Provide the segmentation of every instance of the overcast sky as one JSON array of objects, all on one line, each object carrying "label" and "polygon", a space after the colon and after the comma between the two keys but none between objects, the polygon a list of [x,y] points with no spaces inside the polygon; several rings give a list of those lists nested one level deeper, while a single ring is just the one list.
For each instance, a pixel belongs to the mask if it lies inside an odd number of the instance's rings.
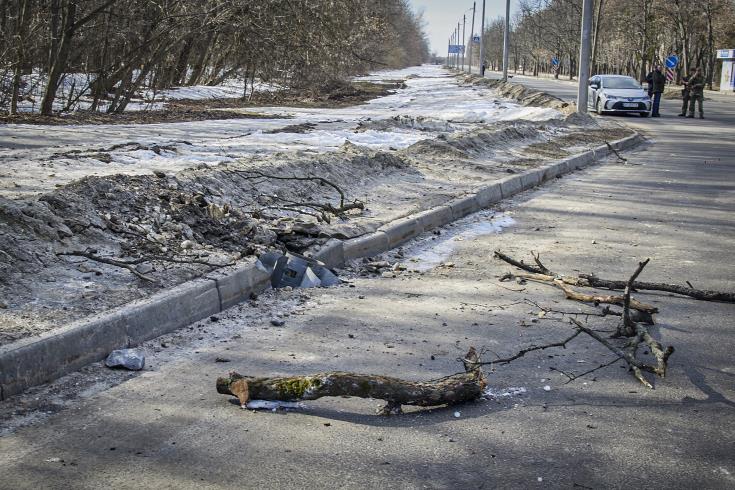
[{"label": "overcast sky", "polygon": [[[423,12],[423,17],[426,24],[426,28],[432,51],[436,51],[438,55],[446,54],[448,40],[458,21],[461,22],[463,14],[467,14],[466,34],[469,35],[472,18],[472,8],[473,2],[469,0],[410,0],[416,12]],[[504,16],[505,4],[504,0],[486,0],[486,19]],[[475,24],[475,31],[479,35],[482,5],[482,0],[477,0],[477,6]],[[513,2],[512,1],[511,7],[513,10]]]}]

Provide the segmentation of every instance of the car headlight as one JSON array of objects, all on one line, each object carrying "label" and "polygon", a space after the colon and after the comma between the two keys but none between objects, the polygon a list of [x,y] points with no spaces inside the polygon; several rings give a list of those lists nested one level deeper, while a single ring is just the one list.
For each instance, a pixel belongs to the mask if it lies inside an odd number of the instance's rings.
[{"label": "car headlight", "polygon": [[611,100],[618,100],[619,98],[619,97],[611,95],[605,95],[606,99]]}]

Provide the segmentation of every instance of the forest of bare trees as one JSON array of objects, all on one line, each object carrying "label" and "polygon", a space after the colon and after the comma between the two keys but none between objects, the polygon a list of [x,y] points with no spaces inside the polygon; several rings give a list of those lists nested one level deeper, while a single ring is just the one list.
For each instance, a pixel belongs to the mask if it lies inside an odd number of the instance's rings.
[{"label": "forest of bare trees", "polygon": [[[670,54],[677,54],[681,60],[676,72],[679,77],[685,74],[688,67],[701,66],[710,87],[718,81],[719,67],[715,57],[716,50],[735,46],[735,2],[729,0],[594,0],[593,20],[592,73],[611,73],[626,74],[642,80],[655,62],[660,62]],[[559,60],[558,76],[576,76],[579,51],[582,0],[520,0],[520,10],[511,25],[510,69],[525,74],[553,73],[551,62],[553,57]],[[490,69],[502,67],[503,33],[504,27],[503,18],[491,20],[485,30],[486,58]]]},{"label": "forest of bare trees", "polygon": [[43,114],[72,108],[81,95],[91,100],[88,109],[117,113],[123,112],[133,96],[142,90],[155,91],[171,87],[202,84],[216,85],[229,78],[265,81],[291,87],[313,88],[343,77],[375,68],[400,67],[422,63],[428,56],[428,45],[422,29],[422,21],[406,0],[93,0],[0,0],[0,110],[16,113],[20,101],[30,96],[33,83],[41,86],[42,100],[34,102]]}]

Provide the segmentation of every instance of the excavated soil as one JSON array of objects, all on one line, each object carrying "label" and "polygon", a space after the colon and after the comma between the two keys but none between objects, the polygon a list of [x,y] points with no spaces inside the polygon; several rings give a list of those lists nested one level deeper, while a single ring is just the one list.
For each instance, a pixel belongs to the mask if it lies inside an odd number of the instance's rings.
[{"label": "excavated soil", "polygon": [[[351,238],[374,230],[383,223],[435,206],[495,180],[631,134],[629,130],[614,126],[601,126],[591,118],[571,115],[564,119],[536,122],[518,120],[475,125],[470,129],[458,129],[450,123],[402,116],[363,124],[357,131],[394,126],[425,129],[428,137],[402,150],[377,151],[347,143],[339,151],[320,154],[289,152],[251,156],[213,166],[203,165],[177,172],[130,175],[88,176],[42,194],[14,199],[0,198],[0,345],[46,331],[182,282],[229,263],[274,249],[304,252],[333,238]],[[89,256],[133,261],[137,276],[127,269],[94,261]],[[276,179],[272,177],[320,177],[329,181]],[[309,132],[311,128],[302,125],[280,131]],[[558,104],[535,95],[531,103]],[[334,208],[353,203],[352,209],[334,213]],[[344,203],[334,187],[344,192]],[[100,158],[94,153],[79,158]]]}]

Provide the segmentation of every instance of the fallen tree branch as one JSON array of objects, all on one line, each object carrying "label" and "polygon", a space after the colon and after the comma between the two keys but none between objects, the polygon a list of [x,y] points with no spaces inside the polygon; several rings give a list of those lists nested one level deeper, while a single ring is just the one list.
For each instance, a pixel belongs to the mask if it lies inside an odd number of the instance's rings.
[{"label": "fallen tree branch", "polygon": [[146,262],[162,262],[178,264],[191,264],[204,265],[209,267],[213,270],[219,268],[234,265],[235,262],[220,264],[192,258],[181,258],[157,255],[145,256],[132,259],[124,259],[104,257],[90,251],[72,251],[68,252],[58,252],[56,256],[77,256],[86,258],[101,263],[125,269],[129,271],[137,277],[145,281],[160,284],[159,280],[137,271],[136,266]]},{"label": "fallen tree branch", "polygon": [[317,182],[321,184],[329,186],[336,190],[340,197],[340,207],[344,207],[345,195],[344,191],[339,186],[328,180],[322,177],[308,176],[281,176],[269,174],[256,170],[232,170],[232,172],[238,173],[246,179],[250,179],[261,178],[279,180],[310,181]]},{"label": "fallen tree branch", "polygon": [[232,395],[238,398],[240,404],[244,409],[250,401],[259,400],[294,402],[336,396],[352,396],[385,400],[387,403],[380,413],[384,415],[401,413],[401,405],[427,406],[452,405],[480,398],[486,385],[475,349],[471,347],[465,358],[465,372],[430,381],[414,382],[386,376],[357,374],[346,372],[326,372],[307,376],[256,378],[245,376],[232,372],[229,376],[218,378],[216,384],[218,393]]},{"label": "fallen tree branch", "polygon": [[[576,277],[564,276],[551,271],[542,266],[543,269],[516,260],[500,251],[495,251],[494,256],[516,267],[531,273],[544,274],[558,277],[566,283],[575,286],[614,290],[624,290],[628,281],[599,278],[593,274],[580,274]],[[691,283],[686,281],[689,287],[674,284],[633,281],[632,289],[638,291],[660,291],[673,293],[691,297],[699,300],[735,303],[735,292],[725,292],[710,290],[704,290],[691,287]],[[534,255],[534,260],[538,259],[538,255]]]},{"label": "fallen tree branch", "polygon": [[620,337],[623,336],[629,337],[635,335],[637,324],[631,318],[630,312],[631,302],[631,297],[632,285],[645,267],[650,262],[650,258],[644,261],[639,263],[638,266],[627,282],[624,291],[624,306],[622,318],[623,320],[618,329],[616,336]]},{"label": "fallen tree branch", "polygon": [[543,346],[533,346],[522,350],[510,357],[497,359],[493,361],[488,361],[482,362],[478,360],[474,361],[468,358],[460,359],[465,365],[472,364],[476,366],[499,364],[508,364],[513,361],[522,357],[527,353],[539,350],[544,350],[549,348],[558,347],[566,348],[566,344],[578,336],[582,332],[578,330],[575,333],[562,341],[554,343],[542,345]]},{"label": "fallen tree branch", "polygon": [[[581,292],[574,289],[561,277],[537,273],[507,273],[500,278],[501,282],[514,277],[551,285],[560,289],[565,293],[565,298],[587,303],[592,303],[596,305],[602,303],[623,306],[625,299],[623,295],[594,295]],[[651,305],[640,302],[632,298],[629,303],[632,308],[642,312],[651,313],[659,312],[657,308]]]},{"label": "fallen tree branch", "polygon": [[144,281],[160,284],[160,281],[137,271],[135,266],[142,262],[133,262],[109,258],[98,256],[92,253],[83,251],[74,251],[72,252],[63,252],[57,253],[57,255],[64,256],[80,256],[101,263],[125,269],[129,271],[134,275]]},{"label": "fallen tree branch", "polygon": [[[623,349],[617,347],[594,331],[585,326],[571,317],[570,321],[575,324],[577,328],[602,344],[617,356],[617,357],[626,361],[635,378],[639,380],[646,387],[653,389],[653,385],[643,376],[643,371],[650,372],[664,378],[666,373],[668,357],[674,352],[674,348],[670,346],[665,349],[662,348],[661,344],[654,340],[643,326],[637,324],[637,330],[636,335],[627,342]],[[656,366],[649,365],[638,360],[636,357],[637,350],[641,342],[648,345],[657,362]]]},{"label": "fallen tree branch", "polygon": [[611,152],[615,154],[619,161],[621,161],[626,164],[628,160],[620,155],[620,154],[609,142],[605,141],[605,143],[608,148]]}]

